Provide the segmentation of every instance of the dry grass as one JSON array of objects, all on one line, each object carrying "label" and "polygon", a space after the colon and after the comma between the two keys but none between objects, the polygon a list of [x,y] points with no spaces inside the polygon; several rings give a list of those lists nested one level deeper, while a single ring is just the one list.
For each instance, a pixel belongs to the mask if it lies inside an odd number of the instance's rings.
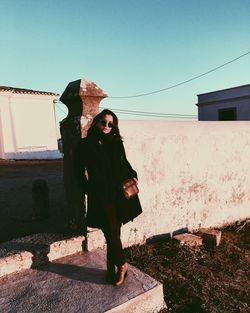
[{"label": "dry grass", "polygon": [[198,312],[207,313],[236,313],[240,312],[244,313],[249,312],[249,263],[250,258],[249,243],[249,220],[239,224],[235,224],[222,229],[222,240],[220,246],[207,250],[203,247],[199,248],[192,248],[185,246],[180,247],[177,243],[170,239],[161,242],[139,246],[134,246],[125,250],[129,262],[156,279],[162,283],[164,288],[164,297],[168,308],[161,311],[162,312],[181,313],[190,312],[194,313]]}]

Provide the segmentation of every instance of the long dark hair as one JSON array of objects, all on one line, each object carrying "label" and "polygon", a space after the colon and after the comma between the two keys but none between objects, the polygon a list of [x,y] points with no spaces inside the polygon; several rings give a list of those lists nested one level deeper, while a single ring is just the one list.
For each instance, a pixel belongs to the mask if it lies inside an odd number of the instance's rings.
[{"label": "long dark hair", "polygon": [[113,118],[113,126],[109,134],[110,135],[118,140],[121,140],[122,142],[122,137],[121,137],[118,125],[118,118],[115,113],[108,109],[105,109],[95,116],[87,133],[88,136],[93,134],[96,133],[97,129],[97,123],[105,117],[105,115],[111,115]]}]

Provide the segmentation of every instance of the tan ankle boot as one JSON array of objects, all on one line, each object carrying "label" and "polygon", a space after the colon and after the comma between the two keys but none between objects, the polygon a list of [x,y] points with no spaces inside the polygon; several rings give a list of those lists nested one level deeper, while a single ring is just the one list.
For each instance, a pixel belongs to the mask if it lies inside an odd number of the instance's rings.
[{"label": "tan ankle boot", "polygon": [[111,261],[107,260],[107,268],[106,281],[109,283],[114,283],[116,274],[115,266]]},{"label": "tan ankle boot", "polygon": [[123,265],[118,267],[117,278],[115,284],[115,286],[119,286],[123,284],[127,275],[127,265],[125,262]]}]

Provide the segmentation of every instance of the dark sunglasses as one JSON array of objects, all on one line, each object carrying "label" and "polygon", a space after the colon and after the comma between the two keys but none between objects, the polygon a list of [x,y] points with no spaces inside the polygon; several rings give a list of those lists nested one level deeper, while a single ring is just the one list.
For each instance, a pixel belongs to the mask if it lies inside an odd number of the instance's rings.
[{"label": "dark sunglasses", "polygon": [[108,128],[113,128],[114,127],[113,123],[107,121],[103,119],[104,120],[100,120],[101,125],[105,127],[106,126],[110,127]]}]

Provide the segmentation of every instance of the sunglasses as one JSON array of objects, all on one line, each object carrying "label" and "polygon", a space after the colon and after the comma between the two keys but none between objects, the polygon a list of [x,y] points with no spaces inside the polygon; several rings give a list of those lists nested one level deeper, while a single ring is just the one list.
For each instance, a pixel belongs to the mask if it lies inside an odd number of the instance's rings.
[{"label": "sunglasses", "polygon": [[100,124],[105,127],[106,126],[110,127],[108,128],[113,128],[114,127],[113,123],[107,121],[103,119],[104,120],[100,120]]}]

